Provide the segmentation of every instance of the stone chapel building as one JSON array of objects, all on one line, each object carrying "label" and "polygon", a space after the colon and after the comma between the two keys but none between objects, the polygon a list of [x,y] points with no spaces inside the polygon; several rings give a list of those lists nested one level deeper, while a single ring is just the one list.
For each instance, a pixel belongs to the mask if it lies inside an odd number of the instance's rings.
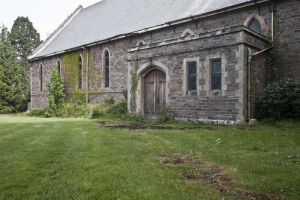
[{"label": "stone chapel building", "polygon": [[300,0],[105,0],[86,8],[78,7],[34,52],[29,58],[31,75],[31,109],[41,109],[48,106],[47,89],[53,69],[57,68],[64,78],[68,95],[79,94],[89,103],[95,104],[101,102],[105,98],[124,99],[123,93],[127,90],[128,108],[131,113],[140,113],[147,117],[156,116],[162,109],[168,109],[175,113],[176,119],[229,123],[242,123],[253,118],[255,99],[265,87],[268,76],[267,68],[269,60],[268,53],[274,46],[275,38],[278,52],[276,63],[279,67],[277,73],[282,77],[300,79]]}]

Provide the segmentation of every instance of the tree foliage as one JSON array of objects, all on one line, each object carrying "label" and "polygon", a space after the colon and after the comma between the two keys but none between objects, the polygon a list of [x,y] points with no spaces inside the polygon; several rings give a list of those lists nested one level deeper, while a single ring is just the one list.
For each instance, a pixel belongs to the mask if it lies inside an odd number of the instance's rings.
[{"label": "tree foliage", "polygon": [[0,113],[9,113],[13,112],[22,111],[26,109],[26,104],[28,94],[27,93],[27,87],[24,83],[23,80],[26,75],[25,69],[20,68],[17,61],[16,55],[16,51],[11,43],[10,39],[10,35],[6,27],[0,27]]},{"label": "tree foliage", "polygon": [[12,27],[11,32],[11,41],[12,45],[16,48],[17,52],[17,55],[19,63],[23,66],[27,66],[27,58],[33,51],[36,48],[41,44],[40,35],[37,31],[33,26],[32,22],[27,18],[29,17],[18,17],[15,21]]},{"label": "tree foliage", "polygon": [[282,80],[269,84],[263,93],[258,100],[256,107],[256,117],[259,119],[273,119],[277,120],[284,119],[300,119],[300,82],[295,80],[285,79],[287,80]]},{"label": "tree foliage", "polygon": [[29,72],[27,58],[37,46],[41,43],[39,34],[34,28],[32,24],[27,17],[18,17],[15,21],[11,30],[10,34],[6,27],[0,27],[0,87],[0,113],[21,112],[27,110],[27,103],[30,97],[30,91]]}]

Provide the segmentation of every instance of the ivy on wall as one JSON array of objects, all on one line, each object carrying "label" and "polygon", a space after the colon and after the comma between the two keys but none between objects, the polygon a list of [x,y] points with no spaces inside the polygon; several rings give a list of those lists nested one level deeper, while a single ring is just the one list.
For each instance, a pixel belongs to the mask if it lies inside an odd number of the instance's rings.
[{"label": "ivy on wall", "polygon": [[[67,94],[67,101],[71,103],[77,104],[81,104],[85,102],[85,93],[84,89],[79,89],[79,84],[78,86],[79,78],[79,58],[80,54],[77,52],[73,52],[75,53],[70,53],[63,56],[63,63],[62,68],[64,76],[65,82],[65,86]],[[84,77],[84,73],[86,69],[85,65],[83,65],[82,68],[82,80]]]},{"label": "ivy on wall", "polygon": [[85,57],[87,61],[88,59],[88,63],[86,63],[86,66],[89,65],[88,79],[89,83],[89,93],[98,94],[102,94],[103,92],[101,87],[102,81],[102,69],[97,69],[95,63],[95,55],[94,51],[90,51],[89,53],[85,52]]},{"label": "ivy on wall", "polygon": [[[95,55],[93,51],[84,51],[82,55],[82,85],[81,89],[78,84],[79,84],[79,73],[80,52],[75,52],[67,54],[63,56],[63,62],[62,69],[65,81],[65,85],[67,96],[66,100],[70,103],[81,104],[85,103],[90,93],[103,95],[103,92],[101,88],[102,78],[102,70],[97,69],[95,63]],[[88,80],[88,88],[86,84]],[[89,68],[86,67],[89,66]]]},{"label": "ivy on wall", "polygon": [[131,82],[131,93],[130,106],[130,110],[131,112],[135,112],[137,107],[136,103],[137,97],[136,95],[138,84],[139,79],[138,78],[137,71],[139,67],[139,63],[138,60],[139,56],[139,52],[137,50],[137,54],[134,62],[134,71],[132,75]]}]

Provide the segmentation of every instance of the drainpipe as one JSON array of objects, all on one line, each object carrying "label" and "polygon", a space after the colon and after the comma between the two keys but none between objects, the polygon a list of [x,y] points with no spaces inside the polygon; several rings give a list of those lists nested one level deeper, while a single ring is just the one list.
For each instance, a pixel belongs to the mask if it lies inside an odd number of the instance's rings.
[{"label": "drainpipe", "polygon": [[249,47],[248,49],[248,55],[247,72],[247,121],[250,122],[251,118],[251,63],[252,57],[253,53],[252,55],[252,51]]},{"label": "drainpipe", "polygon": [[271,35],[272,43],[274,40],[274,17],[275,3],[273,0],[271,0]]}]

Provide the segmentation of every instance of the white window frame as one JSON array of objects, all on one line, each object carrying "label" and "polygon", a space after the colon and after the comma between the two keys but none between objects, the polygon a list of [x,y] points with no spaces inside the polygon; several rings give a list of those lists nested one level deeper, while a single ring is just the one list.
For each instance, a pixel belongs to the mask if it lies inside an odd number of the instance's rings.
[{"label": "white window frame", "polygon": [[[193,58],[185,58],[183,61],[183,79],[182,77],[183,85],[182,89],[183,95],[183,96],[187,96],[188,95],[192,96],[192,95],[195,91],[197,96],[199,95],[199,85],[200,69],[199,70],[200,65],[200,61],[199,57],[195,57]],[[197,75],[196,82],[196,90],[194,91],[188,91],[188,68],[187,70],[188,65],[187,64],[191,62],[196,62]]]}]

